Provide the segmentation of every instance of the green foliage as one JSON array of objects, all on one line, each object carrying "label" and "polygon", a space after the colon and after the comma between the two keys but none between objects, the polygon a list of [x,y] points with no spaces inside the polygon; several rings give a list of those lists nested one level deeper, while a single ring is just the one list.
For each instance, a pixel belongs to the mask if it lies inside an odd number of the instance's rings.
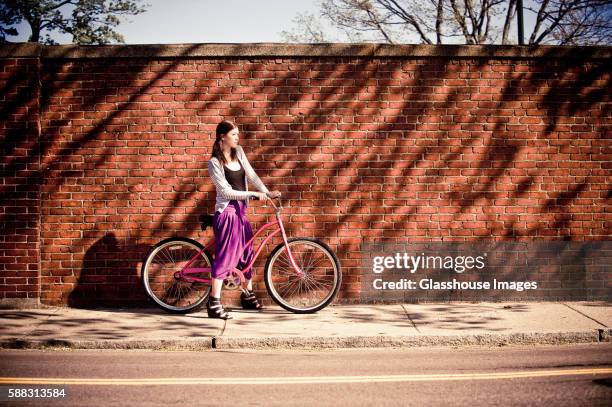
[{"label": "green foliage", "polygon": [[55,32],[72,35],[72,43],[87,45],[115,43],[124,43],[124,38],[113,29],[121,23],[119,16],[124,15],[136,15],[145,11],[144,6],[140,6],[140,0],[4,0],[0,5],[0,42],[7,42],[6,35],[19,35],[15,26],[25,21],[31,26],[32,33],[28,41],[51,45],[57,43],[50,38],[50,33]]}]

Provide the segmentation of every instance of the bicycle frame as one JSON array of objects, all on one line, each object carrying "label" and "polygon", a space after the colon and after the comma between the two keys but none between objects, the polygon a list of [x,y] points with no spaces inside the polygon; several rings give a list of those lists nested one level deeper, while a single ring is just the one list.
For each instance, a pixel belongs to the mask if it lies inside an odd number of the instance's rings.
[{"label": "bicycle frame", "polygon": [[[303,274],[302,270],[297,265],[294,259],[288,244],[288,240],[282,220],[280,215],[282,206],[279,198],[279,206],[276,206],[270,198],[267,198],[275,209],[276,221],[269,222],[257,230],[250,240],[246,243],[242,250],[252,243],[256,237],[266,229],[277,225],[277,229],[268,235],[264,239],[255,252],[254,256],[244,270],[240,270],[235,267],[233,271],[240,277],[240,281],[244,282],[245,278],[243,273],[249,270],[257,259],[265,244],[275,235],[281,232],[286,249],[292,266],[299,277]],[[181,270],[175,273],[175,277],[183,278],[189,281],[206,283],[210,283],[212,278],[205,278],[190,276],[190,274],[203,273],[211,272],[211,268],[205,268],[189,267],[202,253],[214,244],[214,237],[209,243],[192,258],[189,261]]]}]

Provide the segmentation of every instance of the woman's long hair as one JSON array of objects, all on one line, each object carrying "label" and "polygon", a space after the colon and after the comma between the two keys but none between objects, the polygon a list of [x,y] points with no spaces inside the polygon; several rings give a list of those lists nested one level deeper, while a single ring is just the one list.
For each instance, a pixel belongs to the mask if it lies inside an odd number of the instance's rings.
[{"label": "woman's long hair", "polygon": [[[211,157],[215,157],[223,164],[227,163],[225,156],[221,148],[221,140],[223,136],[237,127],[234,123],[228,120],[224,120],[219,123],[216,128],[216,139],[213,145],[212,153]],[[231,148],[231,156],[232,160],[236,160],[237,153],[235,148]]]}]

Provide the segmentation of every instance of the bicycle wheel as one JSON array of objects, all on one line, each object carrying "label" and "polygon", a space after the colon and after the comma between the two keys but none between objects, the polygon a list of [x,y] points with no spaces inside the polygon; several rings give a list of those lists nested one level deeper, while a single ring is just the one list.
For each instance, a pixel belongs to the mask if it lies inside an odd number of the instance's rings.
[{"label": "bicycle wheel", "polygon": [[320,310],[333,301],[339,289],[341,282],[341,274],[339,262],[334,252],[324,243],[316,239],[306,238],[291,238],[288,242],[293,258],[304,273],[300,277],[291,265],[287,250],[284,244],[280,244],[273,250],[266,263],[264,279],[268,291],[273,300],[284,309],[296,313],[313,313]]},{"label": "bicycle wheel", "polygon": [[[195,256],[203,247],[199,242],[186,238],[169,238],[158,243],[150,252],[144,262],[141,271],[142,281],[148,295],[159,307],[171,313],[186,313],[197,310],[208,297],[210,290],[210,285],[206,283],[188,281],[184,279],[175,278],[175,273],[185,266],[189,260]],[[212,258],[208,252],[204,250],[189,267],[208,268],[212,267]],[[210,272],[204,275],[200,274],[193,275],[197,277],[210,279]]]}]

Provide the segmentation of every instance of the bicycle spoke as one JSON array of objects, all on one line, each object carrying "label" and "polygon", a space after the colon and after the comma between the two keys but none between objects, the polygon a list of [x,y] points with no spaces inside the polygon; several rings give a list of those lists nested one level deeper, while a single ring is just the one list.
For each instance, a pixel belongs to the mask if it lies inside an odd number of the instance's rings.
[{"label": "bicycle spoke", "polygon": [[288,257],[280,257],[279,256],[278,261],[284,263],[286,270],[293,269],[293,266],[292,266]]},{"label": "bicycle spoke", "polygon": [[320,259],[316,260],[313,264],[309,265],[309,267],[307,270],[306,268],[304,269],[305,271],[310,269],[313,268],[322,261],[326,260],[330,260],[326,257],[321,257]]},{"label": "bicycle spoke", "polygon": [[299,291],[300,285],[301,284],[300,279],[296,279],[298,278],[294,279],[292,284],[288,285],[287,294],[290,298],[297,292]]},{"label": "bicycle spoke", "polygon": [[326,287],[326,286],[322,284],[315,279],[309,276],[306,278],[311,282],[313,286],[319,289],[321,288],[325,289]]},{"label": "bicycle spoke", "polygon": [[316,289],[321,290],[326,290],[332,287],[332,284],[325,284],[322,282],[317,280],[317,279],[310,277],[309,276],[309,280]]},{"label": "bicycle spoke", "polygon": [[314,251],[315,250],[311,250],[307,253],[308,257],[308,263],[304,257],[304,262],[301,264],[305,265],[301,268],[304,270],[305,270],[310,266],[312,259]]},{"label": "bicycle spoke", "polygon": [[291,287],[299,281],[298,279],[292,279],[294,280],[290,280],[286,283],[278,287],[280,288],[284,288],[286,292],[290,290],[290,286]]},{"label": "bicycle spoke", "polygon": [[178,294],[177,298],[178,302],[179,302],[186,297],[184,293],[185,293],[189,292],[187,291],[183,282],[179,282],[178,285]]},{"label": "bicycle spoke", "polygon": [[171,249],[170,248],[169,246],[168,249],[168,254],[171,259],[172,264],[176,264],[175,259],[174,261],[174,256]]},{"label": "bicycle spoke", "polygon": [[[297,280],[297,284],[295,289],[293,293],[292,292],[292,297],[294,297],[300,293],[301,292],[302,282],[304,280]],[[298,298],[299,300],[299,295]]]},{"label": "bicycle spoke", "polygon": [[292,251],[292,252],[294,255],[294,261],[295,259],[297,265],[302,269],[304,268],[304,264],[306,263],[306,259],[307,253],[299,252],[296,250]]},{"label": "bicycle spoke", "polygon": [[296,274],[295,271],[291,272],[292,269],[293,271],[293,267],[292,266],[288,266],[286,267],[278,267],[278,271],[281,272],[281,270],[284,274],[289,275],[294,275]]},{"label": "bicycle spoke", "polygon": [[[310,289],[312,290],[309,290],[309,295],[313,300],[317,300],[318,299],[317,294],[318,290],[314,289]],[[315,288],[311,283],[311,282],[306,283],[308,284],[312,287]]]},{"label": "bicycle spoke", "polygon": [[166,260],[167,263],[171,263],[173,262],[169,253],[167,254],[166,255],[165,249],[160,251],[160,254],[162,254]]},{"label": "bicycle spoke", "polygon": [[170,290],[168,292],[168,299],[173,301],[173,303],[172,303],[174,306],[176,299],[176,295],[174,294],[176,291],[176,282],[172,282],[174,283],[170,286]]},{"label": "bicycle spoke", "polygon": [[143,278],[149,294],[159,305],[174,310],[187,310],[200,303],[208,294],[210,286],[187,279],[175,279],[175,273],[185,266],[194,256],[199,256],[192,261],[190,266],[196,268],[210,268],[210,261],[201,253],[201,249],[188,242],[182,241],[170,241],[149,256],[143,269]]},{"label": "bicycle spoke", "polygon": [[[268,287],[273,298],[284,307],[295,312],[306,312],[310,309],[315,311],[329,302],[335,294],[340,283],[339,270],[335,261],[331,256],[328,249],[322,247],[317,242],[307,239],[290,241],[289,245],[276,253],[272,259],[266,275]],[[301,273],[296,273],[289,256],[289,250],[295,262]]]},{"label": "bicycle spoke", "polygon": [[286,267],[277,267],[275,271],[279,273],[279,277],[282,276],[292,277],[297,275],[297,273],[291,269]]},{"label": "bicycle spoke", "polygon": [[312,295],[313,295],[316,289],[316,288],[312,283],[309,278],[306,277],[304,280],[305,289]]},{"label": "bicycle spoke", "polygon": [[299,298],[299,294],[302,290],[303,282],[304,284],[304,279],[298,277],[297,279],[296,277],[297,285],[295,289],[292,294],[292,296],[298,296],[298,300]]},{"label": "bicycle spoke", "polygon": [[316,294],[321,292],[321,291],[313,282],[311,279],[306,278],[304,281],[307,288],[309,297],[315,300],[318,298]]}]

